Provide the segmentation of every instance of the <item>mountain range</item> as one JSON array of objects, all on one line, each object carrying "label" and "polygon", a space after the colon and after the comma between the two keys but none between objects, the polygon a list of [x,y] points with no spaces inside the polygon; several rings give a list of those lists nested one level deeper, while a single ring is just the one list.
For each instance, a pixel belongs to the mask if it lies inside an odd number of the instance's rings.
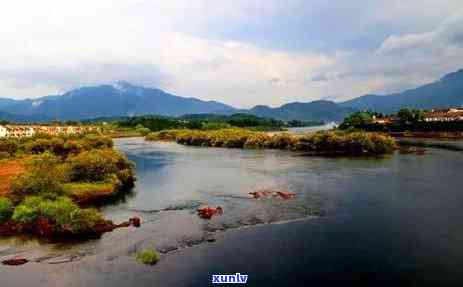
[{"label": "mountain range", "polygon": [[245,113],[263,117],[285,120],[320,121],[340,121],[349,114],[358,110],[370,110],[386,113],[392,113],[403,107],[425,109],[463,105],[463,69],[453,73],[447,74],[438,81],[399,93],[388,95],[366,95],[347,101],[339,103],[322,100],[305,103],[299,102],[288,103],[276,108],[263,105],[259,105],[249,109],[240,109],[215,101],[205,101],[194,98],[179,97],[159,89],[136,86],[124,81],[117,82],[113,84],[85,87],[72,90],[62,95],[50,96],[34,99],[17,100],[6,98],[0,98],[0,120],[23,122],[59,120],[79,120],[106,117],[129,116],[153,114],[167,116],[180,116],[186,114],[196,114],[211,113],[222,114]]},{"label": "mountain range", "polygon": [[403,92],[389,95],[366,95],[341,103],[341,106],[354,108],[360,110],[368,110],[386,113],[392,113],[397,111],[402,108],[427,109],[453,107],[459,107],[463,106],[463,68],[462,70],[447,74],[439,80],[419,87],[414,89],[407,90]]}]

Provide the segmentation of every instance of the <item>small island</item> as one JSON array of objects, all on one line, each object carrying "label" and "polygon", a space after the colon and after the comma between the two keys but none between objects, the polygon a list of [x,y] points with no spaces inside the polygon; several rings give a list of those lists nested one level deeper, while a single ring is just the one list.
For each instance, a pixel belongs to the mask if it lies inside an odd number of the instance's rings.
[{"label": "small island", "polygon": [[351,156],[372,155],[380,155],[390,153],[395,149],[395,142],[393,138],[383,133],[352,132],[334,131],[324,131],[299,135],[288,133],[276,133],[272,134],[244,129],[235,128],[233,129],[203,130],[182,129],[178,130],[167,130],[148,134],[145,138],[150,141],[174,141],[183,145],[210,147],[241,148],[256,149],[278,149],[304,152],[313,155],[347,155]]},{"label": "small island", "polygon": [[74,238],[97,237],[106,232],[110,231],[119,226],[104,218],[93,206],[99,202],[121,195],[132,188],[135,180],[134,165],[121,153],[114,149],[112,139],[106,136],[91,134],[61,134],[53,135],[40,133],[31,137],[7,138],[0,138],[0,235],[30,234],[47,238],[70,237]]}]

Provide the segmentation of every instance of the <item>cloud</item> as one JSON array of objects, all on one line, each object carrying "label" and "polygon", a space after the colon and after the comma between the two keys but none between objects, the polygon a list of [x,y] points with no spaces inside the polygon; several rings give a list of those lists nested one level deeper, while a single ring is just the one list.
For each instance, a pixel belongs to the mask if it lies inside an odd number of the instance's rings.
[{"label": "cloud", "polygon": [[125,80],[144,85],[159,87],[182,96],[192,96],[208,100],[217,100],[243,107],[259,104],[279,105],[289,101],[311,101],[331,95],[340,100],[372,92],[391,92],[433,80],[462,66],[463,13],[450,14],[462,6],[460,0],[361,1],[355,0],[335,3],[321,0],[302,1],[240,0],[227,2],[207,0],[190,1],[184,0],[163,1],[159,0],[83,0],[76,2],[52,0],[35,1],[11,0],[0,13],[0,97],[26,98],[61,93],[76,87]]},{"label": "cloud", "polygon": [[315,77],[312,77],[311,81],[316,82],[324,82],[329,80],[329,79],[326,75],[322,74],[318,74],[320,75],[316,75]]}]

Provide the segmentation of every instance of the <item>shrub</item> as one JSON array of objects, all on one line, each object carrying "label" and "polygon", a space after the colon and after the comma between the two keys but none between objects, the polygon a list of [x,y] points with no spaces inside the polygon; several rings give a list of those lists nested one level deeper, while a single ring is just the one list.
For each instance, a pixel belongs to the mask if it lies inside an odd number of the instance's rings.
[{"label": "shrub", "polygon": [[41,155],[35,156],[26,163],[27,167],[27,171],[14,179],[11,188],[13,194],[21,198],[27,195],[50,194],[62,194],[62,187],[61,182],[66,178],[66,171],[61,168],[60,161],[55,156],[47,152]]},{"label": "shrub", "polygon": [[1,139],[0,140],[0,152],[9,154],[11,156],[15,154],[19,147],[19,141],[15,139],[3,138]]},{"label": "shrub", "polygon": [[74,233],[83,232],[89,230],[90,230],[97,224],[104,221],[103,217],[101,215],[96,209],[91,208],[89,209],[79,209],[79,211],[73,214],[73,217],[71,222],[71,226],[72,230]]},{"label": "shrub", "polygon": [[291,149],[293,145],[294,145],[296,141],[295,137],[289,134],[283,133],[279,134],[276,134],[271,137],[268,142],[267,147],[273,149]]},{"label": "shrub", "polygon": [[137,252],[137,253],[136,259],[143,264],[152,265],[156,264],[159,260],[159,255],[156,250],[148,249]]},{"label": "shrub", "polygon": [[16,178],[13,182],[11,186],[12,193],[17,196],[21,198],[27,195],[35,195],[47,193],[54,194],[62,194],[62,186],[60,182],[56,180],[53,176],[45,175],[45,173],[35,172],[26,172]]},{"label": "shrub", "polygon": [[266,148],[270,145],[269,144],[271,137],[265,133],[254,133],[248,137],[246,142],[244,145],[245,148],[258,148],[256,149]]},{"label": "shrub", "polygon": [[97,149],[112,148],[113,146],[113,142],[111,138],[106,136],[97,135],[91,134],[85,136],[82,140],[84,146],[88,149]]},{"label": "shrub", "polygon": [[69,175],[71,181],[83,181],[96,182],[105,180],[109,174],[115,173],[117,170],[118,155],[113,150],[100,150],[94,149],[92,150],[83,152],[77,155],[68,158],[67,163],[69,167]]},{"label": "shrub", "polygon": [[0,197],[0,223],[3,223],[9,220],[11,217],[13,213],[14,209],[13,203],[9,199],[4,197]]},{"label": "shrub", "polygon": [[29,196],[19,205],[15,209],[12,218],[16,222],[24,224],[33,224],[40,216],[48,219],[53,223],[58,230],[70,229],[70,231],[75,233],[88,230],[94,227],[98,223],[104,221],[100,214],[95,209],[82,209],[69,198],[62,196],[54,199],[38,196]]},{"label": "shrub", "polygon": [[10,158],[10,154],[9,153],[4,151],[0,151],[0,160],[2,160]]},{"label": "shrub", "polygon": [[35,222],[38,217],[38,212],[36,208],[34,208],[24,205],[20,205],[15,208],[12,218],[12,220],[18,223],[25,224],[30,224],[34,222]]}]

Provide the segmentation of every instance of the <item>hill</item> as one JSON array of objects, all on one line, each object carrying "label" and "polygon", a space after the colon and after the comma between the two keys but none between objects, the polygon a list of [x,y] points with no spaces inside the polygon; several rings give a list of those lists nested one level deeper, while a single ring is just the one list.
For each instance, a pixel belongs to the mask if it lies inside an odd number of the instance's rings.
[{"label": "hill", "polygon": [[42,114],[54,119],[67,120],[75,120],[101,117],[124,116],[129,116],[141,114],[153,114],[171,116],[177,116],[185,114],[200,113],[213,113],[217,111],[222,111],[227,112],[235,109],[233,107],[214,101],[203,101],[198,99],[181,97],[167,93],[159,89],[134,86],[126,82],[118,82],[111,85],[104,85],[88,87],[84,87],[70,91],[60,96],[52,96],[35,99],[19,100],[14,101],[3,99],[0,103],[0,110],[9,113],[28,115],[33,115]]},{"label": "hill", "polygon": [[419,87],[414,89],[407,90],[403,92],[389,95],[366,95],[341,103],[341,106],[354,108],[360,110],[370,110],[385,113],[392,113],[397,111],[402,108],[427,109],[453,107],[459,107],[463,105],[463,69],[456,72],[448,74],[443,77],[439,80]]}]

